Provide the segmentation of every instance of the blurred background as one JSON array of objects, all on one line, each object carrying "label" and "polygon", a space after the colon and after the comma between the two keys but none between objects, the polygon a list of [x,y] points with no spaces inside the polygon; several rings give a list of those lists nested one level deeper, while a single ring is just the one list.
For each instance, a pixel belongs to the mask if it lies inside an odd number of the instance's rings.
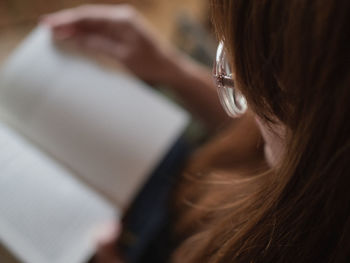
[{"label": "blurred background", "polygon": [[[0,0],[0,67],[15,48],[37,25],[40,16],[60,10],[77,6],[84,4],[106,4],[129,3],[136,7],[151,23],[160,33],[163,38],[172,43],[198,61],[209,66],[210,66],[214,55],[215,45],[214,37],[211,33],[210,20],[207,1],[199,0],[131,0],[127,1],[113,0],[95,0],[91,1],[83,0]],[[0,262],[10,263],[17,262],[6,249],[2,246],[0,241]]]},{"label": "blurred background", "polygon": [[57,11],[63,9],[77,6],[88,3],[103,4],[129,3],[133,5],[143,14],[148,18],[153,25],[157,28],[164,38],[174,43],[180,48],[186,51],[203,63],[210,64],[212,52],[212,46],[208,40],[207,29],[210,23],[207,1],[199,0],[130,0],[126,1],[114,0],[94,0],[92,1],[82,0],[0,0],[0,63],[2,64],[4,60],[14,48],[35,26],[41,15]]}]

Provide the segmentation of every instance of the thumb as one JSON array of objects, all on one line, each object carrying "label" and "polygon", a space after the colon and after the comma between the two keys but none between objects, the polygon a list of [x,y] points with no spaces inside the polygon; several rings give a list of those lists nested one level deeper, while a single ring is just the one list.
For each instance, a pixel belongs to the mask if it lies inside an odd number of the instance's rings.
[{"label": "thumb", "polygon": [[117,241],[120,235],[121,231],[121,226],[118,222],[114,222],[104,226],[99,235],[97,243],[96,262],[99,263],[121,263],[122,261],[117,249]]},{"label": "thumb", "polygon": [[89,51],[100,53],[105,55],[113,57],[123,62],[123,60],[127,51],[124,44],[112,40],[102,35],[98,34],[88,34],[86,35],[79,35],[74,38],[71,39],[72,41],[77,43],[77,45],[86,50]]}]

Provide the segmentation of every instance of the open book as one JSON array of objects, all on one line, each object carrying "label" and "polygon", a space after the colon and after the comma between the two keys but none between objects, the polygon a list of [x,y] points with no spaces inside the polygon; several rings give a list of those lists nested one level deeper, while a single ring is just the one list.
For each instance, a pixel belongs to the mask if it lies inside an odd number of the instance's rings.
[{"label": "open book", "polygon": [[66,263],[83,262],[91,256],[97,227],[102,224],[117,219],[151,173],[183,131],[188,122],[188,116],[185,112],[143,83],[123,73],[115,73],[104,68],[83,56],[67,53],[56,47],[52,42],[49,29],[39,27],[31,34],[11,57],[0,73],[0,242],[21,261],[32,263]]}]

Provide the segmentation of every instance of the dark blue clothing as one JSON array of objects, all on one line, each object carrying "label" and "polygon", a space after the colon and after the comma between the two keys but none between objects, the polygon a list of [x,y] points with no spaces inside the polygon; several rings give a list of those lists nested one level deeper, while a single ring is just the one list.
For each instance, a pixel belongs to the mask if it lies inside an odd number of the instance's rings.
[{"label": "dark blue clothing", "polygon": [[170,206],[172,189],[182,171],[185,162],[194,147],[185,136],[181,136],[154,171],[147,182],[134,200],[123,221],[124,233],[122,239],[122,248],[128,263],[153,262],[153,263],[162,262],[167,262],[170,254],[176,245],[171,236],[171,215]]}]

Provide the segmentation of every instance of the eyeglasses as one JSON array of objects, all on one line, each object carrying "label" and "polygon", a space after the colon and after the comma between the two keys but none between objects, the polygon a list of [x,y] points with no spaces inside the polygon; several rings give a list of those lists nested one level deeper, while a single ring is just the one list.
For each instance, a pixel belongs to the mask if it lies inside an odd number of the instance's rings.
[{"label": "eyeglasses", "polygon": [[248,107],[246,99],[240,91],[236,89],[232,72],[228,60],[227,60],[223,42],[221,41],[218,46],[214,66],[213,72],[213,76],[218,88],[218,94],[222,105],[229,116],[235,118],[239,117],[245,113]]}]

